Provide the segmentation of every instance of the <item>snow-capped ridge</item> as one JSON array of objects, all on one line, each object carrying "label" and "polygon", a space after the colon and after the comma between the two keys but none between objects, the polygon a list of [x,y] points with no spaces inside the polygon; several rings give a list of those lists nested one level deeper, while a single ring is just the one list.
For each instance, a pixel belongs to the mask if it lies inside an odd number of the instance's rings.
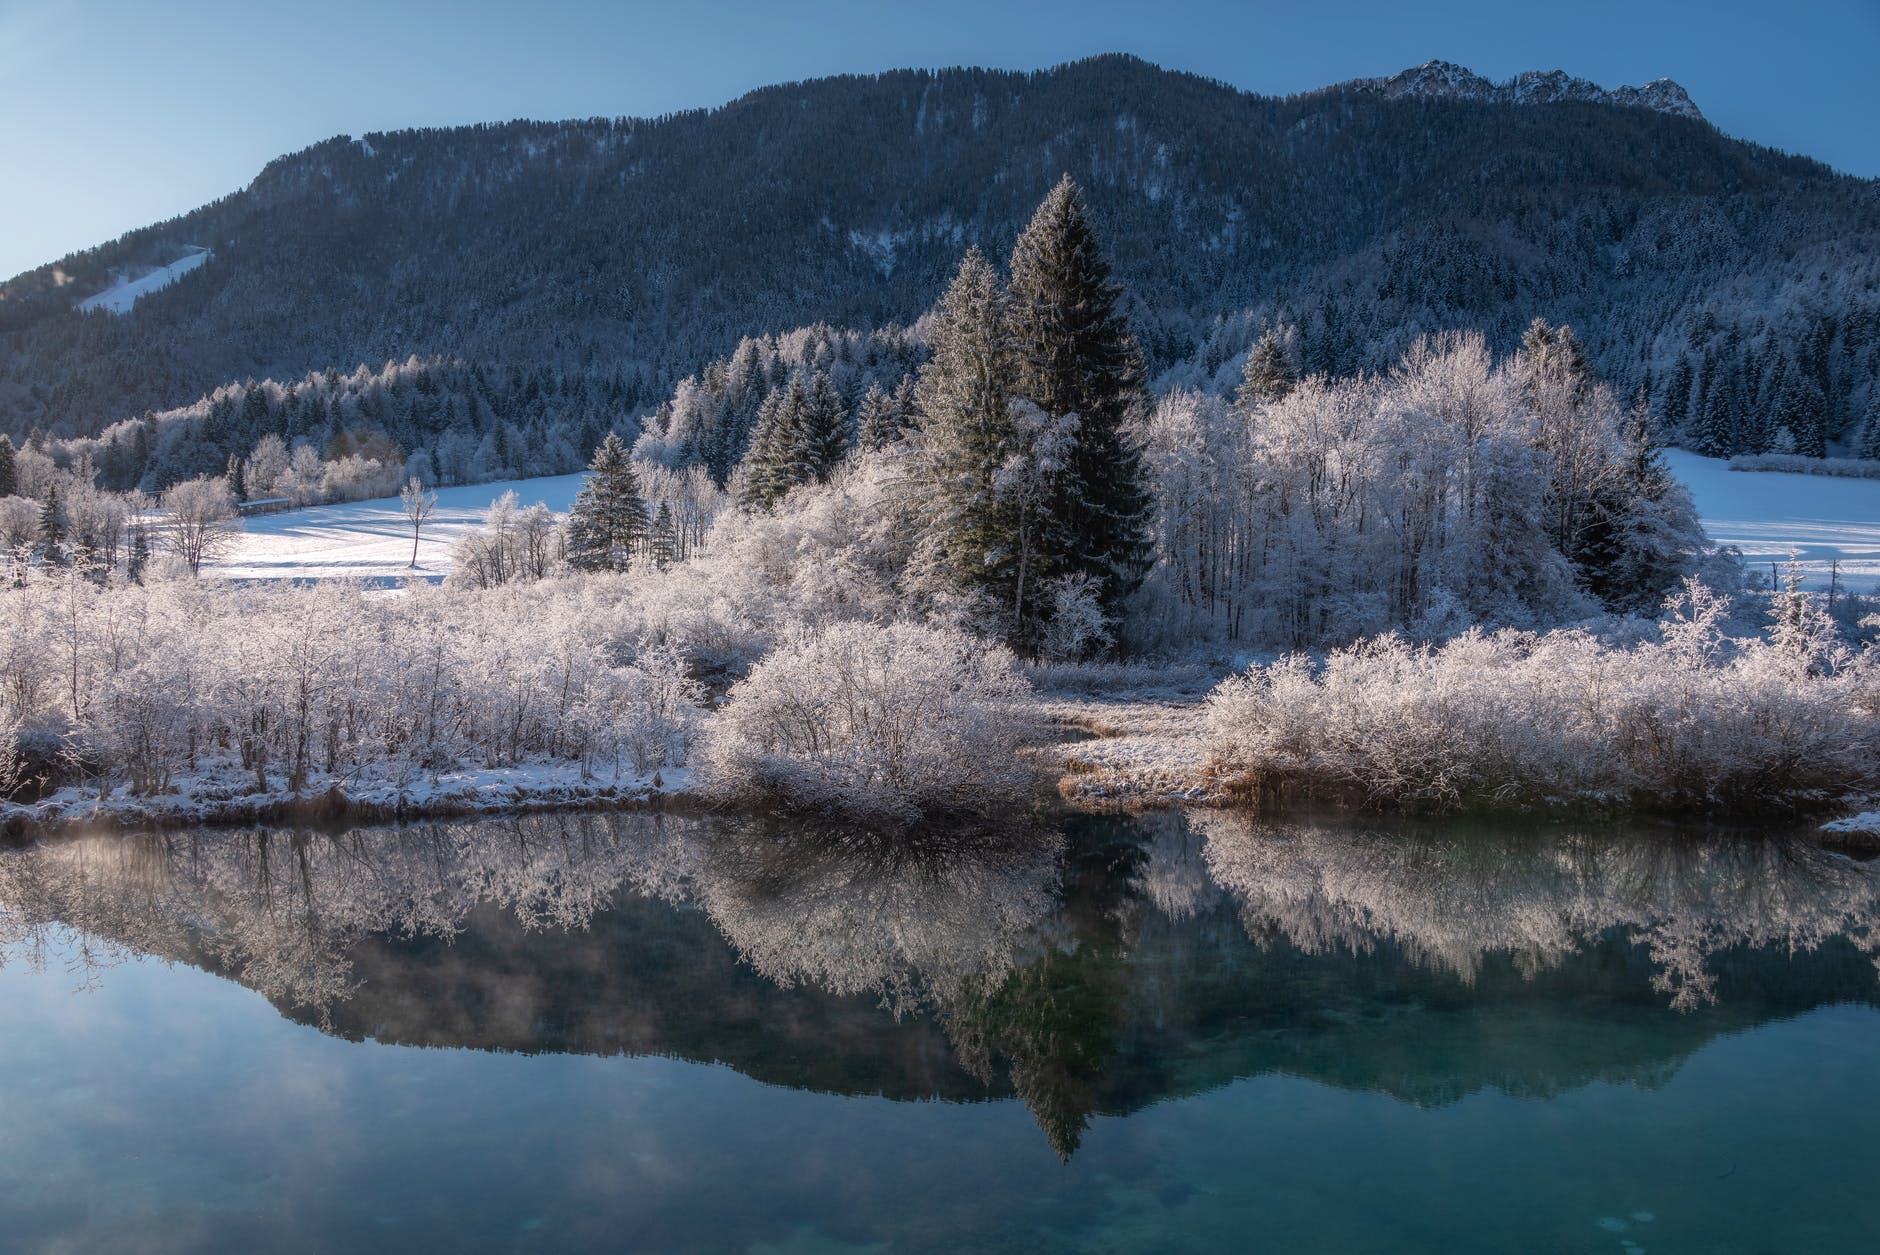
[{"label": "snow-capped ridge", "polygon": [[1610,90],[1561,70],[1525,71],[1500,84],[1453,62],[1433,60],[1386,77],[1358,79],[1339,85],[1345,89],[1377,92],[1387,98],[1440,98],[1516,104],[1543,104],[1581,102],[1640,108],[1703,121],[1703,115],[1682,86],[1668,78],[1657,79],[1640,86],[1621,86]]}]

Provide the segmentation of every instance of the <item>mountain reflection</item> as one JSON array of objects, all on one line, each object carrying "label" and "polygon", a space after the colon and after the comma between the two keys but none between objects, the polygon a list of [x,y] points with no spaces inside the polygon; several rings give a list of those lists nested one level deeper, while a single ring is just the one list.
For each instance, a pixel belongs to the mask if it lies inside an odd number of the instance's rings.
[{"label": "mountain reflection", "polygon": [[946,835],[914,848],[865,833],[760,820],[581,814],[343,832],[213,831],[61,840],[0,854],[0,963],[69,963],[81,985],[146,954],[232,977],[294,1017],[346,1038],[511,1051],[658,1054],[725,1063],[769,1084],[906,1099],[1022,1097],[1060,1156],[1074,1152],[1092,1117],[1275,1071],[1432,1104],[1485,1088],[1539,1095],[1601,1079],[1656,1084],[1713,1036],[1838,1000],[1876,1000],[1880,870],[1796,841],[1615,831],[1473,834],[1454,827],[1371,830],[1331,823],[1273,823],[1226,811]]}]

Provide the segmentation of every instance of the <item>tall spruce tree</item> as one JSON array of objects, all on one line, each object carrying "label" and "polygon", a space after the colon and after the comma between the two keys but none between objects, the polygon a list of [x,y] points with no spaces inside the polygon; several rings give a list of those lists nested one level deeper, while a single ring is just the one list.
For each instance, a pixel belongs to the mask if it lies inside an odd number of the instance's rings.
[{"label": "tall spruce tree", "polygon": [[828,373],[819,370],[812,375],[806,387],[800,422],[800,444],[795,454],[793,471],[799,483],[826,483],[847,452],[850,442],[848,415],[841,396]]},{"label": "tall spruce tree", "polygon": [[11,440],[6,434],[0,432],[0,498],[18,494],[16,452]]},{"label": "tall spruce tree", "polygon": [[858,408],[858,443],[861,448],[872,451],[883,449],[899,438],[904,419],[896,407],[894,395],[884,391],[877,382],[871,382]]},{"label": "tall spruce tree", "polygon": [[598,448],[589,467],[590,477],[578,493],[570,513],[567,535],[568,560],[572,566],[585,571],[621,571],[628,568],[647,535],[648,519],[639,479],[624,441],[611,431]]},{"label": "tall spruce tree", "polygon": [[998,478],[1013,448],[1015,434],[1010,405],[1016,368],[1010,325],[1009,296],[993,268],[976,246],[970,248],[936,309],[930,334],[931,359],[922,367],[913,394],[915,419],[906,436],[911,449],[910,476],[923,494],[919,503],[927,526],[921,539],[922,556],[960,593],[993,607],[1016,633],[1015,606],[1019,599],[1018,546],[1009,510],[998,491]]},{"label": "tall spruce tree", "polygon": [[1013,248],[1010,287],[1011,321],[1017,365],[1013,390],[1053,418],[1078,415],[1077,433],[1053,514],[1061,533],[1064,574],[1089,576],[1097,582],[1105,609],[1116,614],[1124,597],[1139,584],[1149,562],[1148,522],[1150,498],[1129,424],[1150,405],[1143,362],[1120,308],[1121,293],[1103,256],[1081,190],[1066,174],[1047,196]]},{"label": "tall spruce tree", "polygon": [[42,504],[39,523],[39,544],[42,560],[49,565],[63,565],[65,559],[63,544],[65,533],[64,513],[57,486],[52,486]]},{"label": "tall spruce tree", "polygon": [[784,386],[770,390],[760,405],[747,452],[740,466],[743,482],[739,502],[746,509],[769,510],[803,480],[799,476],[805,443],[803,427],[809,394],[800,373],[794,374]]},{"label": "tall spruce tree", "polygon": [[663,571],[669,568],[675,559],[677,548],[677,529],[669,503],[662,500],[655,515],[648,540],[649,554],[656,568]]}]

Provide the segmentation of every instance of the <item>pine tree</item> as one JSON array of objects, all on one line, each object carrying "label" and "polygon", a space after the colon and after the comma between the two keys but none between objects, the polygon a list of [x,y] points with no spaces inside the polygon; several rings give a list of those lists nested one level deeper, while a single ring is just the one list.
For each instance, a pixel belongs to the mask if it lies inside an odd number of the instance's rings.
[{"label": "pine tree", "polygon": [[0,498],[17,494],[17,473],[16,452],[13,444],[7,435],[0,433]]},{"label": "pine tree", "polygon": [[1664,394],[1662,418],[1670,430],[1675,432],[1683,429],[1689,415],[1692,400],[1693,370],[1688,356],[1680,356]]},{"label": "pine tree", "polygon": [[648,542],[650,555],[656,568],[663,571],[669,568],[675,560],[677,548],[677,535],[675,522],[669,503],[662,500],[654,519]]},{"label": "pine tree", "polygon": [[808,405],[808,393],[800,373],[793,375],[784,386],[773,389],[759,406],[757,421],[740,468],[744,479],[739,503],[747,509],[768,510],[804,480],[801,475],[805,462],[804,412]]},{"label": "pine tree", "polygon": [[239,502],[246,501],[248,496],[242,457],[236,454],[230,454],[227,461],[225,476],[226,481],[235,501]]},{"label": "pine tree", "polygon": [[1078,415],[1077,434],[1054,515],[1062,532],[1064,574],[1087,575],[1098,582],[1105,611],[1117,613],[1123,598],[1139,584],[1149,560],[1148,518],[1150,505],[1139,452],[1128,431],[1128,424],[1149,406],[1143,363],[1120,308],[1121,293],[1101,252],[1081,191],[1067,174],[1048,195],[1015,245],[1011,264],[1010,303],[1017,364],[1014,392],[1032,401],[1050,418]]},{"label": "pine tree", "polygon": [[1859,443],[1856,449],[1856,456],[1863,459],[1880,461],[1880,385],[1876,385],[1867,409],[1864,426]]},{"label": "pine tree", "polygon": [[63,565],[64,559],[62,544],[65,532],[62,506],[59,497],[58,488],[53,486],[42,504],[39,525],[39,545],[43,560],[49,565]]},{"label": "pine tree", "polygon": [[1688,498],[1671,473],[1652,434],[1652,420],[1644,395],[1628,416],[1621,435],[1623,443],[1610,475],[1603,477],[1591,503],[1589,520],[1581,535],[1574,559],[1587,588],[1607,609],[1620,613],[1648,612],[1659,605],[1687,568],[1690,556],[1704,545],[1703,533]]},{"label": "pine tree", "polygon": [[997,491],[997,481],[1015,442],[1010,403],[1015,372],[1008,297],[1002,282],[976,246],[970,247],[934,313],[930,335],[931,359],[922,367],[914,391],[914,421],[907,434],[911,452],[911,476],[921,487],[926,529],[921,541],[924,556],[960,594],[986,602],[1010,619],[1020,598],[1017,562],[1018,545],[1008,512]]},{"label": "pine tree", "polygon": [[132,525],[126,575],[133,582],[141,582],[143,573],[148,563],[150,551],[146,527],[140,522]]},{"label": "pine tree", "polygon": [[813,482],[826,483],[848,450],[850,439],[847,414],[840,395],[827,372],[817,371],[811,377],[806,387],[799,425],[799,443],[794,453],[792,470],[797,484]]},{"label": "pine tree", "polygon": [[1708,457],[1729,457],[1736,449],[1735,429],[1736,421],[1735,394],[1733,384],[1714,354],[1707,358],[1703,375],[1703,405],[1693,434],[1695,451]]},{"label": "pine tree", "polygon": [[567,552],[570,565],[585,571],[626,571],[647,535],[647,513],[639,479],[626,444],[611,431],[599,446],[589,466],[590,477],[577,494],[570,515],[567,532]]},{"label": "pine tree", "polygon": [[858,408],[858,441],[861,448],[872,451],[883,449],[900,437],[903,420],[892,395],[883,391],[877,382],[871,382]]},{"label": "pine tree", "polygon": [[1250,414],[1262,406],[1283,400],[1297,385],[1297,376],[1284,340],[1274,328],[1268,328],[1259,341],[1249,352],[1244,366],[1242,382],[1236,394],[1236,401],[1243,412]]}]

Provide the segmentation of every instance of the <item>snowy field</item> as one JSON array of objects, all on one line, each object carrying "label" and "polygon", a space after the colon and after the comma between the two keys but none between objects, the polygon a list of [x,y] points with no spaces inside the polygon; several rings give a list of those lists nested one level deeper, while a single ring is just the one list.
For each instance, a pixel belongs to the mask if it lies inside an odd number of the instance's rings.
[{"label": "snowy field", "polygon": [[82,312],[102,308],[116,314],[126,314],[140,297],[161,289],[203,264],[212,255],[206,250],[198,250],[167,266],[156,269],[133,280],[120,281],[104,291],[79,301],[77,308]]},{"label": "snowy field", "polygon": [[[407,568],[411,557],[410,529],[396,498],[310,508],[250,519],[234,551],[210,570],[235,579],[288,579],[354,577],[386,582],[405,577],[440,579],[448,569],[448,547],[460,534],[479,525],[491,502],[512,488],[524,506],[538,502],[565,514],[586,476],[580,473],[444,489],[421,541],[416,572]],[[1766,472],[1731,472],[1723,461],[1671,449],[1665,456],[1676,475],[1691,488],[1706,530],[1717,543],[1736,545],[1757,570],[1784,559],[1792,546],[1801,553],[1813,587],[1826,587],[1831,560],[1840,560],[1842,587],[1865,593],[1880,585],[1880,481]]]},{"label": "snowy field", "polygon": [[423,528],[416,571],[408,567],[412,557],[412,531],[397,497],[302,509],[249,518],[234,548],[219,562],[205,565],[205,573],[250,580],[299,579],[349,577],[387,583],[400,578],[440,579],[448,570],[449,546],[466,531],[479,527],[490,504],[506,490],[516,490],[521,505],[543,503],[556,512],[567,512],[586,476],[581,473],[440,489],[436,509]]},{"label": "snowy field", "polygon": [[1880,584],[1880,480],[1765,472],[1732,472],[1723,460],[1702,457],[1680,450],[1667,450],[1666,457],[1671,469],[1691,490],[1704,527],[1714,542],[1739,547],[1752,568],[1767,572],[1770,562],[1784,562],[1792,546],[1802,556],[1810,588],[1827,588],[1831,561],[1839,560],[1841,588],[1866,594]]}]

